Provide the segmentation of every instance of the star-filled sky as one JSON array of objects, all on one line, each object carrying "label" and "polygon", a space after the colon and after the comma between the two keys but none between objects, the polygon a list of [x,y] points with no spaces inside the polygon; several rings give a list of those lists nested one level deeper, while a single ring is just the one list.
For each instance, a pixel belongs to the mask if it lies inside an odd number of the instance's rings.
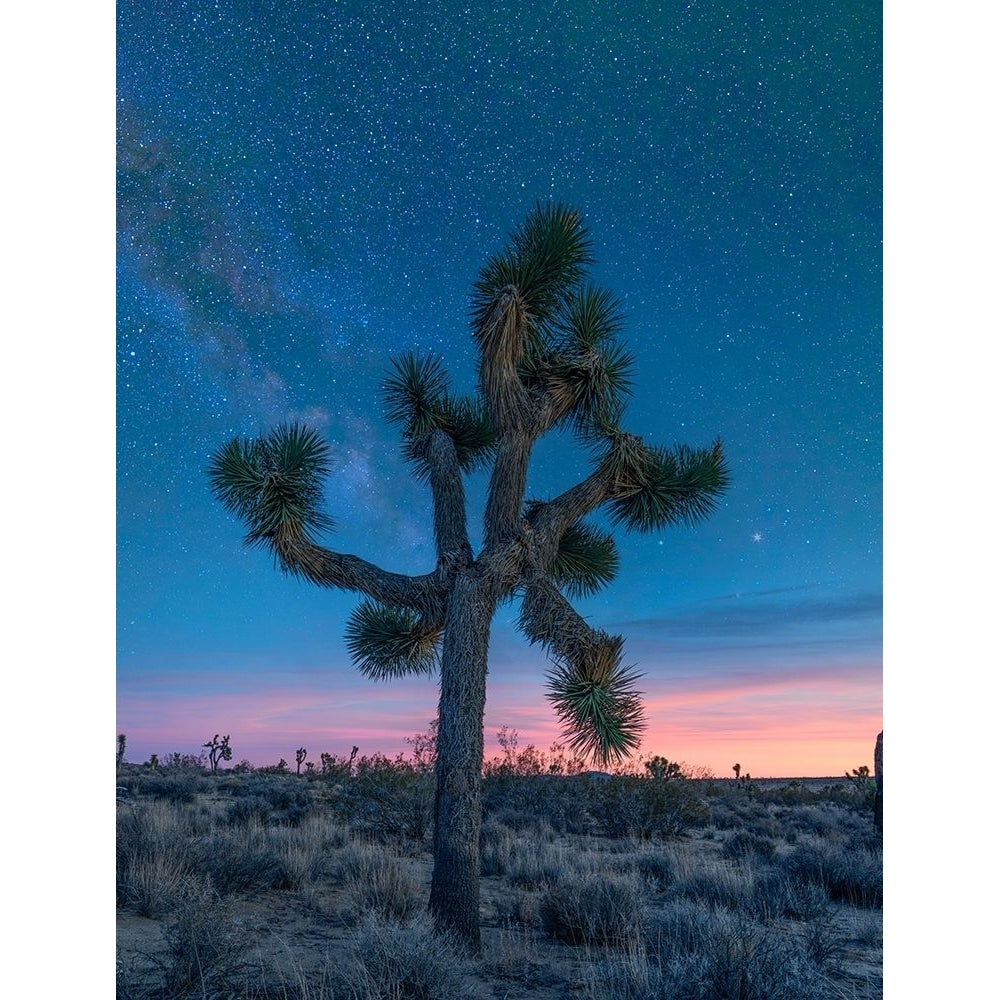
[{"label": "star-filled sky", "polygon": [[[594,240],[594,277],[622,299],[637,378],[624,427],[660,445],[724,443],[734,482],[709,521],[652,535],[618,535],[622,572],[607,590],[576,605],[597,626],[626,636],[626,659],[642,669],[649,724],[642,750],[729,775],[733,762],[759,776],[833,775],[868,762],[882,721],[882,224],[881,5],[875,2],[479,3],[280,3],[128,1],[118,9],[117,475],[117,729],[128,734],[128,760],[198,750],[215,733],[230,733],[235,758],[266,765],[296,750],[395,754],[434,717],[438,693],[433,678],[373,685],[351,667],[342,630],[357,597],[317,590],[277,572],[265,554],[241,547],[242,526],[211,497],[205,472],[211,452],[235,435],[255,435],[293,417],[319,428],[334,449],[326,502],[339,528],[326,544],[400,572],[425,573],[434,563],[427,490],[408,475],[395,429],[384,423],[379,387],[391,357],[407,350],[442,354],[460,389],[475,385],[468,294],[480,266],[539,199],[577,206]],[[514,630],[517,607],[505,607],[494,622],[486,722],[488,745],[502,724],[546,750],[559,730],[544,693],[545,657]],[[533,497],[555,495],[587,471],[587,455],[562,436],[539,446],[528,486]],[[469,486],[474,527],[484,491],[481,477]]]}]

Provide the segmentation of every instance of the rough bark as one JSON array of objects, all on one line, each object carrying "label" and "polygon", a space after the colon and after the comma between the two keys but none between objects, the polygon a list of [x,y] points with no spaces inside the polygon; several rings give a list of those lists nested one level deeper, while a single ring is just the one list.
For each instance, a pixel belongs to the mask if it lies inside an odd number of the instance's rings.
[{"label": "rough bark", "polygon": [[483,727],[489,634],[496,601],[482,574],[475,566],[457,574],[449,597],[442,656],[435,800],[434,859],[429,906],[438,927],[454,932],[473,951],[481,948],[479,921],[479,835],[481,819],[481,789],[483,754]]},{"label": "rough bark", "polygon": [[876,786],[876,792],[874,804],[874,824],[877,832],[882,833],[883,829],[883,735],[881,731],[877,737],[874,752],[874,770]]},{"label": "rough bark", "polygon": [[484,541],[487,549],[497,546],[515,536],[519,529],[532,442],[528,435],[511,433],[500,439],[484,512]]},{"label": "rough bark", "polygon": [[335,552],[318,545],[303,537],[301,531],[289,529],[278,533],[271,541],[271,548],[279,564],[286,572],[302,577],[319,586],[335,588],[363,594],[383,603],[412,609],[432,620],[441,618],[441,594],[439,576],[433,573],[415,577],[389,572],[357,556]]}]

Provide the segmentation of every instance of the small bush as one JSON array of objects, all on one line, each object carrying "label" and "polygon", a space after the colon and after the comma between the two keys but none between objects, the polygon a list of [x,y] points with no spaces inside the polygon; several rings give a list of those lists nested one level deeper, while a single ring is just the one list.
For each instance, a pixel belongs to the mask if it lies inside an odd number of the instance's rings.
[{"label": "small bush", "polygon": [[192,887],[166,926],[167,953],[161,964],[164,975],[164,995],[173,999],[238,996],[244,995],[249,939],[249,929],[245,922],[234,917],[231,912],[207,886]]},{"label": "small bush", "polygon": [[696,904],[669,907],[645,928],[650,964],[656,973],[654,988],[643,996],[643,1000],[776,1000],[820,1000],[828,995],[824,979],[801,945],[788,941],[769,927],[730,912],[715,910]]},{"label": "small bush", "polygon": [[879,909],[883,903],[883,872],[881,852],[871,851],[861,848],[846,848],[833,854],[826,875],[827,890],[832,900],[845,902],[855,906]]},{"label": "small bush", "polygon": [[369,845],[356,845],[342,852],[339,869],[349,901],[348,915],[358,920],[367,913],[373,913],[385,919],[403,920],[416,912],[420,905],[417,886],[404,870],[400,861]]},{"label": "small bush", "polygon": [[841,950],[829,907],[822,910],[806,922],[803,932],[803,939],[806,953],[815,965],[821,969],[832,968]]},{"label": "small bush", "polygon": [[188,826],[183,815],[176,808],[164,802],[142,802],[119,806],[117,815],[116,896],[118,905],[133,908],[142,916],[157,917],[169,911],[190,875],[197,869],[188,845]]},{"label": "small bush", "polygon": [[634,877],[593,874],[574,874],[562,880],[543,894],[540,904],[540,916],[543,929],[550,937],[567,944],[618,945],[640,936],[642,924],[642,897],[640,884]]},{"label": "small bush", "polygon": [[271,806],[266,797],[260,795],[240,796],[228,806],[223,822],[229,826],[236,826],[256,824],[265,825],[269,822],[271,815]]},{"label": "small bush", "polygon": [[423,916],[404,926],[369,916],[360,927],[352,943],[344,966],[340,971],[343,995],[354,1000],[459,1000],[484,1000],[487,995],[474,978],[472,965],[450,939],[435,932],[428,918]]},{"label": "small bush", "polygon": [[645,847],[633,853],[622,855],[614,866],[620,870],[635,873],[656,891],[661,892],[673,885],[678,880],[678,864],[676,856],[665,848]]},{"label": "small bush", "polygon": [[753,861],[766,863],[772,860],[776,852],[776,845],[769,837],[760,835],[751,831],[743,830],[729,836],[721,847],[723,856],[733,860],[742,861]]},{"label": "small bush", "polygon": [[506,875],[509,871],[515,843],[515,833],[502,823],[494,819],[488,819],[481,825],[480,836],[480,874],[485,877]]},{"label": "small bush", "polygon": [[592,785],[592,810],[599,825],[608,837],[648,839],[652,837],[677,838],[692,827],[706,824],[710,815],[691,782],[685,780],[667,781],[627,776],[618,776]]},{"label": "small bush", "polygon": [[518,839],[514,841],[507,866],[507,880],[511,886],[532,890],[538,890],[555,884],[565,875],[570,862],[565,853],[553,845],[533,843],[529,840]]},{"label": "small bush", "polygon": [[881,851],[871,851],[861,847],[839,847],[828,845],[816,846],[802,843],[780,863],[790,879],[794,881],[812,883],[823,887],[831,900],[847,902],[853,905],[871,908],[882,908],[882,862]]},{"label": "small bush", "polygon": [[179,804],[192,802],[206,779],[202,773],[195,771],[170,769],[166,771],[160,770],[132,776],[126,779],[119,779],[119,783],[128,786],[135,794]]}]

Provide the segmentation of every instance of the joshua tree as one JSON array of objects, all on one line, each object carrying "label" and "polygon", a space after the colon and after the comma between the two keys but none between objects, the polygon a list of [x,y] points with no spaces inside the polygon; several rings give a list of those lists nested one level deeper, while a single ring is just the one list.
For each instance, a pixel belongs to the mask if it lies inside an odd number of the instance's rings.
[{"label": "joshua tree", "polygon": [[123,763],[126,749],[126,734],[120,732],[117,736],[116,767],[120,767]]},{"label": "joshua tree", "polygon": [[735,763],[732,768],[735,773],[735,778],[738,783],[740,776],[741,766],[739,763]]},{"label": "joshua tree", "polygon": [[661,780],[669,780],[684,777],[681,766],[678,762],[673,762],[668,760],[662,756],[656,755],[644,764],[646,768],[654,779]]},{"label": "joshua tree", "polygon": [[[401,575],[320,545],[320,534],[334,525],[322,508],[322,479],[329,470],[329,449],[316,432],[293,422],[254,439],[235,439],[212,456],[209,473],[214,494],[246,524],[246,544],[270,551],[281,570],[321,586],[356,591],[364,598],[346,625],[347,646],[360,672],[376,680],[438,670],[440,682],[437,740],[434,857],[429,906],[439,926],[456,931],[473,949],[479,946],[479,832],[487,662],[491,622],[500,603],[520,599],[519,627],[530,643],[543,646],[551,662],[547,691],[571,748],[606,764],[630,755],[639,747],[643,714],[636,670],[623,662],[623,638],[590,626],[569,601],[593,593],[613,579],[619,562],[612,534],[584,520],[599,510],[627,531],[657,531],[675,523],[697,523],[713,510],[729,479],[720,443],[703,448],[652,446],[620,426],[634,359],[616,340],[623,319],[615,297],[587,280],[591,243],[577,213],[560,205],[538,205],[512,234],[505,248],[488,258],[473,287],[471,316],[472,334],[478,353],[478,388],[471,398],[456,395],[440,358],[407,354],[395,359],[383,386],[388,420],[401,428],[404,454],[432,496],[436,567],[422,575]],[[569,429],[593,457],[588,476],[546,501],[525,496],[528,466],[534,444],[552,429]],[[481,468],[489,473],[480,550],[472,551],[462,476]]]},{"label": "joshua tree", "polygon": [[301,770],[301,766],[307,755],[307,748],[301,747],[297,749],[295,754],[297,767],[297,774],[300,774]]},{"label": "joshua tree", "polygon": [[212,774],[217,771],[219,761],[222,760],[228,761],[232,759],[233,752],[229,744],[230,738],[229,734],[221,738],[221,742],[218,734],[215,734],[211,740],[202,746],[209,750],[209,761]]}]

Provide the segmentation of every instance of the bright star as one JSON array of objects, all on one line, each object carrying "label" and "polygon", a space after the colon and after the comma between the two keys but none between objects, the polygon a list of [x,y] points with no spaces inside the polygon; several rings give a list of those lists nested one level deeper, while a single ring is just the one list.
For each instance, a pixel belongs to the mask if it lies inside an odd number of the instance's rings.
[{"label": "bright star", "polygon": [[762,541],[762,534],[759,532],[754,532],[751,537],[751,538],[754,543],[758,543]]}]

